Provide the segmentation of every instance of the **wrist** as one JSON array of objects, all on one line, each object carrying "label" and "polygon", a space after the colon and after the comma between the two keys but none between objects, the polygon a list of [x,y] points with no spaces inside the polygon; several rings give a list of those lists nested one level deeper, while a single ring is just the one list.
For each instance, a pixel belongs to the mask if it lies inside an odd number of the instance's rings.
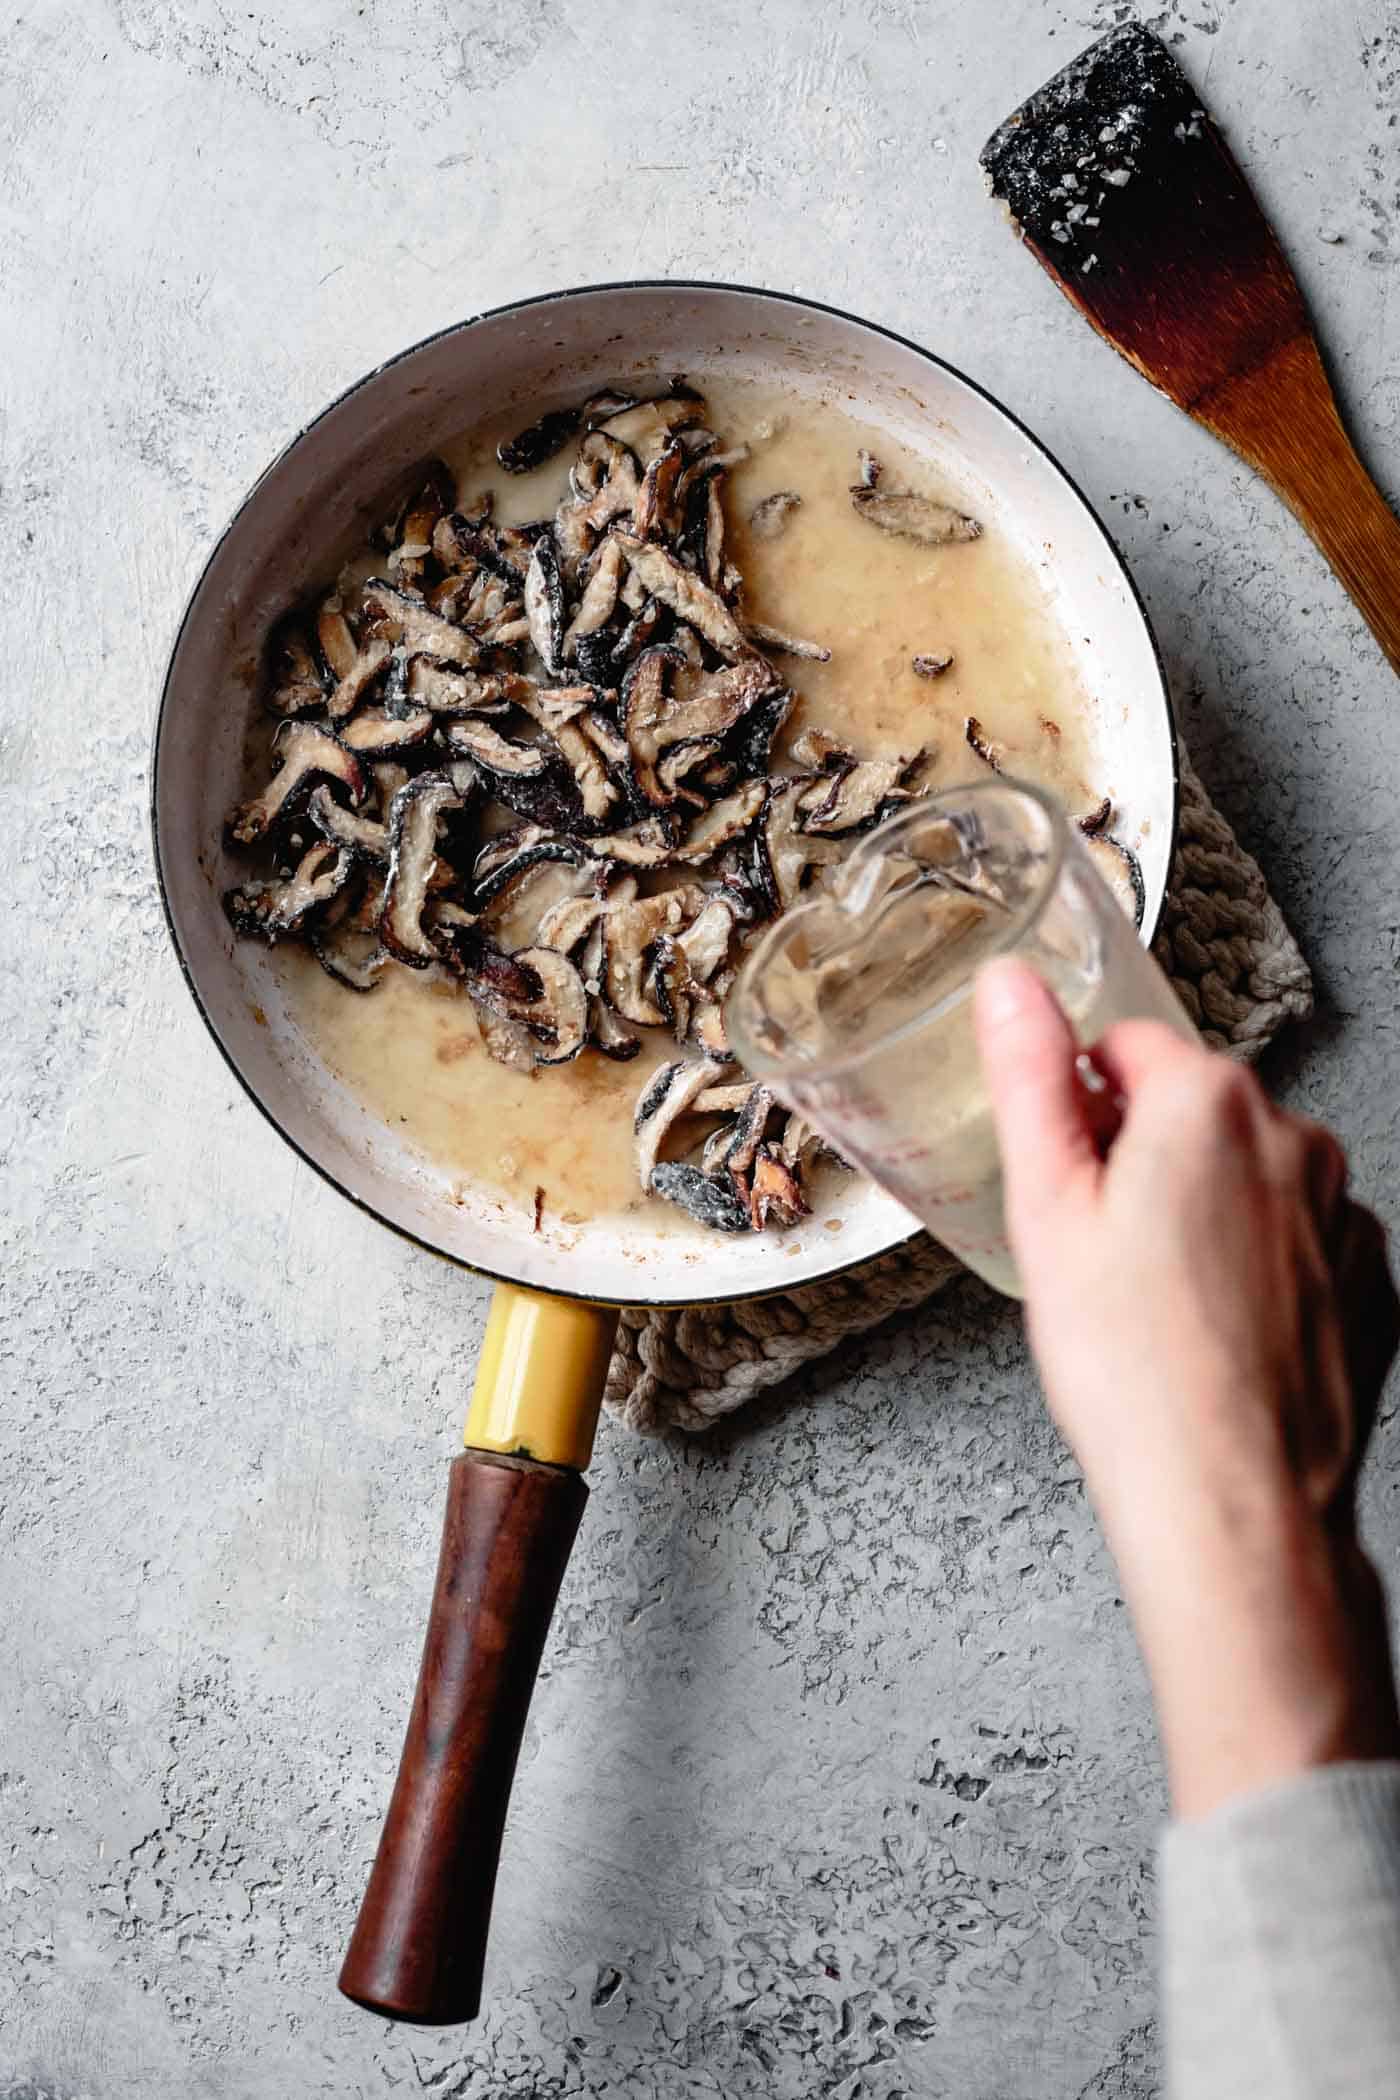
[{"label": "wrist", "polygon": [[1233,1796],[1341,1759],[1395,1756],[1400,1746],[1383,1592],[1352,1534],[1323,1522],[1292,1481],[1264,1463],[1257,1472],[1186,1488],[1160,1479],[1135,1512],[1120,1500],[1106,1523],[1151,1679],[1177,1815],[1198,1817]]}]

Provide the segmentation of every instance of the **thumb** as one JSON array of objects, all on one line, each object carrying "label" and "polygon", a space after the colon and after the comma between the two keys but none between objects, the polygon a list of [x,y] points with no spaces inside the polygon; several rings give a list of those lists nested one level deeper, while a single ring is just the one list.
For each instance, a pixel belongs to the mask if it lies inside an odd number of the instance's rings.
[{"label": "thumb", "polygon": [[1085,1120],[1075,1075],[1078,1044],[1053,993],[1027,964],[1002,958],[983,967],[974,987],[975,1024],[982,1068],[991,1103],[1001,1155],[1008,1210],[1017,1217],[1044,1211],[1087,1166],[1097,1166],[1097,1153]]}]

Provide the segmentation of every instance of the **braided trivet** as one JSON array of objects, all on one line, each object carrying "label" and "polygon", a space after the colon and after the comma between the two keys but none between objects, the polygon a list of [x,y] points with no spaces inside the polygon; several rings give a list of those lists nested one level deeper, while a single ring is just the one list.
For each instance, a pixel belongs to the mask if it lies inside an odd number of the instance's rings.
[{"label": "braided trivet", "polygon": [[[693,1309],[624,1312],[607,1384],[606,1402],[628,1427],[649,1434],[671,1426],[699,1431],[847,1338],[927,1299],[958,1273],[959,1263],[922,1232],[887,1253],[836,1277],[777,1296]],[[1178,847],[1154,952],[1207,1041],[1243,1059],[1254,1059],[1287,1021],[1306,1018],[1312,1010],[1311,974],[1254,860],[1246,853],[1187,763],[1183,768]]]}]

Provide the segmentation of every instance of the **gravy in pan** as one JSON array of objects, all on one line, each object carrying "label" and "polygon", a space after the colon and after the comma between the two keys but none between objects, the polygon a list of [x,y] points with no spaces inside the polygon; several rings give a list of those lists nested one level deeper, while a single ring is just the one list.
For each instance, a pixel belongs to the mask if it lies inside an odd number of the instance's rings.
[{"label": "gravy in pan", "polygon": [[[924,785],[975,777],[985,769],[964,740],[964,720],[975,714],[992,740],[1007,747],[1014,770],[1053,789],[1076,811],[1098,801],[1089,754],[1087,703],[1068,644],[1029,565],[990,522],[977,541],[927,548],[879,530],[855,514],[849,495],[862,445],[882,461],[884,487],[915,489],[978,513],[976,495],[950,488],[913,456],[830,404],[697,374],[725,449],[747,441],[752,455],[727,476],[727,552],[744,573],[746,617],[830,648],[828,664],[774,657],[799,696],[775,758],[804,725],[823,726],[863,757],[932,750]],[[672,1208],[641,1192],[632,1161],[632,1111],[650,1071],[681,1052],[661,1031],[645,1031],[641,1056],[620,1065],[589,1049],[568,1065],[519,1074],[487,1057],[468,998],[443,974],[389,967],[372,994],[360,997],[329,978],[306,951],[290,945],[275,952],[291,1015],[322,1060],[362,1101],[446,1177],[491,1186],[513,1205],[566,1223],[644,1207],[694,1232]],[[462,500],[489,483],[504,523],[549,515],[562,493],[572,449],[529,476],[509,477],[496,464],[494,428],[448,450]],[[746,529],[754,505],[780,489],[802,497],[779,536],[763,540]],[[912,657],[952,655],[952,667],[932,680],[914,673]],[[530,920],[537,917],[548,895],[545,876],[521,900]],[[529,942],[529,924],[504,932],[506,946]]]}]

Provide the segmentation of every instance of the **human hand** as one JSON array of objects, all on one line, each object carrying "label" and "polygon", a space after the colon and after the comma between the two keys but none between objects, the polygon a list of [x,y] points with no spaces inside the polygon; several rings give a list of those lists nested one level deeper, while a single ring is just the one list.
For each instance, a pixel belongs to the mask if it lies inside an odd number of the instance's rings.
[{"label": "human hand", "polygon": [[1120,1023],[1095,1048],[1093,1063],[1121,1102],[1121,1125],[1106,1156],[1095,1132],[1094,1104],[1076,1074],[1077,1044],[1052,995],[1026,966],[1004,961],[984,970],[976,987],[979,1042],[1003,1155],[1008,1231],[1025,1290],[1029,1331],[1053,1415],[1079,1458],[1117,1560],[1154,1684],[1178,1809],[1199,1814],[1234,1792],[1334,1758],[1397,1754],[1400,1742],[1380,1587],[1354,1536],[1353,1488],[1400,1325],[1379,1223],[1347,1196],[1345,1157],[1328,1133],[1271,1105],[1251,1073],[1152,1022]]}]

